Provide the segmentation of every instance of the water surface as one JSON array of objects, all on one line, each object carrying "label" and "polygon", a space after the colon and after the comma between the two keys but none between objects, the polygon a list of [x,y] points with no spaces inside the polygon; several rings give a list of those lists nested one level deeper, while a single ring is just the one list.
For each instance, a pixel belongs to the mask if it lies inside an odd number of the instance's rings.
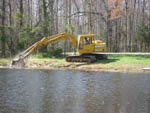
[{"label": "water surface", "polygon": [[48,70],[20,70],[0,69],[0,113],[150,113],[150,75],[142,74],[135,74],[115,73],[93,72],[68,71]]}]

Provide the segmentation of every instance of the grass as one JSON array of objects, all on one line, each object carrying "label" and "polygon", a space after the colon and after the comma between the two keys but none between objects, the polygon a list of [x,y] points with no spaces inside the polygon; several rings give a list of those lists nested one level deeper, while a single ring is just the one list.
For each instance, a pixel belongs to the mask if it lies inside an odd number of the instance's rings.
[{"label": "grass", "polygon": [[51,61],[64,62],[65,62],[65,58],[37,58],[31,57],[31,61],[32,60],[36,62],[37,61],[38,62]]},{"label": "grass", "polygon": [[49,57],[45,58],[39,57],[36,55],[32,55],[30,58],[31,60],[39,62],[40,60],[40,62],[43,61],[54,61],[61,62],[65,62],[65,58],[53,58],[55,57],[51,58],[47,58]]},{"label": "grass", "polygon": [[43,58],[43,57],[42,53],[38,53],[33,55],[30,57],[31,60],[39,62],[46,61],[54,61],[61,62],[65,62],[65,58],[59,57],[61,58],[57,58],[53,57],[52,58],[46,57]]},{"label": "grass", "polygon": [[[150,64],[150,55],[108,55],[108,59],[104,60],[100,60],[95,63],[96,64],[103,64],[116,65],[131,64]],[[33,55],[33,56],[30,57],[31,60],[39,62],[46,61],[53,61],[62,62],[66,62],[65,59],[66,58],[40,58],[42,57],[38,58],[38,57]],[[10,59],[8,58],[0,58],[0,65],[7,65],[10,61]]]},{"label": "grass", "polygon": [[141,56],[137,55],[132,56],[134,55],[108,55],[108,59],[106,60],[99,61],[96,63],[110,64],[114,65],[115,64],[119,65],[126,64],[150,64],[150,56],[146,55],[139,55]]},{"label": "grass", "polygon": [[[96,68],[100,69],[104,69],[104,71],[111,70],[119,70],[121,72],[126,71],[124,72],[129,72],[131,70],[132,72],[136,72],[136,71],[145,67],[150,67],[150,55],[108,55],[108,59],[106,60],[100,60],[96,62],[91,64],[87,63],[81,63],[81,68],[82,66],[85,67],[83,66],[89,67],[85,69],[87,69],[91,68],[96,69]],[[78,63],[67,63],[65,60],[65,58],[39,58],[36,56],[32,55],[29,59],[29,61],[31,61],[35,63],[38,63],[43,65],[44,68],[45,64],[44,62],[51,62],[50,65],[50,67],[56,67],[57,64],[58,68],[61,64],[77,64],[78,66]],[[9,64],[10,60],[11,59],[8,59],[0,58],[0,66],[7,66]]]},{"label": "grass", "polygon": [[0,58],[0,66],[7,66],[9,64],[10,60],[11,59],[5,58]]},{"label": "grass", "polygon": [[120,72],[124,72],[122,71],[127,72],[131,71],[133,72],[142,71],[141,69],[145,67],[150,67],[150,56],[146,55],[139,56],[135,55],[108,55],[108,59],[106,60],[102,60],[95,63],[98,66],[105,69],[106,70],[120,70]]}]

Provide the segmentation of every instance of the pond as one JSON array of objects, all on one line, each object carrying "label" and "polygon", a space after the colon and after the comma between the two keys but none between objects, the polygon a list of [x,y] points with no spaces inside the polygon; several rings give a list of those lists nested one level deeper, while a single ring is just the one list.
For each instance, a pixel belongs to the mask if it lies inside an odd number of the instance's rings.
[{"label": "pond", "polygon": [[150,74],[138,74],[118,73],[96,72],[87,72],[73,71],[51,70],[39,70],[7,69],[0,69],[0,113],[150,113]]}]

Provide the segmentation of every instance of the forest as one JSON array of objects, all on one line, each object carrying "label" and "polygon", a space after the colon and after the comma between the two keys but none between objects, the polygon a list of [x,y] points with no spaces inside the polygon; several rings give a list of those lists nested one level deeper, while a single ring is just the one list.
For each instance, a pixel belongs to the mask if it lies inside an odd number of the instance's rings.
[{"label": "forest", "polygon": [[[77,37],[78,34],[86,34],[90,32],[95,33],[95,38],[106,42],[108,52],[150,52],[150,0],[0,0],[0,57],[11,57],[20,52],[24,50],[37,41],[44,37],[64,32],[68,32],[72,34]],[[73,47],[70,45],[69,41],[62,41],[57,44],[52,44],[45,48],[38,50],[41,52],[45,51],[49,52],[51,48],[53,49],[58,48],[62,49],[63,53],[73,51]]]}]

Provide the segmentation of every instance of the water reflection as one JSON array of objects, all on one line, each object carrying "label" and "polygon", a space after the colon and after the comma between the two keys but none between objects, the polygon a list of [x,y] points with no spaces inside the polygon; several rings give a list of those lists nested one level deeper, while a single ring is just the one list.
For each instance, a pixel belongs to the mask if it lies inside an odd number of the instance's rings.
[{"label": "water reflection", "polygon": [[134,74],[109,73],[91,72],[64,71],[40,70],[16,70],[0,69],[0,113],[150,113],[150,75]]}]

